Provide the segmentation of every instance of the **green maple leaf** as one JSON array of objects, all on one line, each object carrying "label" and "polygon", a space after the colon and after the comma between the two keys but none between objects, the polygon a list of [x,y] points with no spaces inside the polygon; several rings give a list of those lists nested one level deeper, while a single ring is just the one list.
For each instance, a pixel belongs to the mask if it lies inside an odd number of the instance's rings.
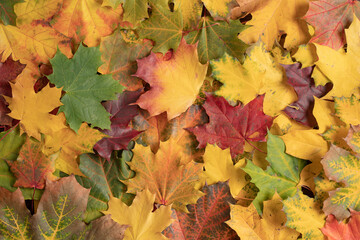
[{"label": "green maple leaf", "polygon": [[155,45],[153,49],[154,52],[160,52],[164,54],[170,49],[176,50],[182,38],[183,22],[181,13],[177,10],[173,12],[171,12],[168,6],[161,1],[155,1],[155,3],[151,4],[152,14],[150,18],[146,20],[142,23],[142,27],[139,31],[139,36],[142,38],[147,38],[155,41]]},{"label": "green maple leaf", "polygon": [[89,201],[84,221],[89,222],[103,215],[100,211],[104,211],[108,209],[107,203],[110,199],[110,197],[115,197],[120,199],[126,204],[130,205],[135,195],[126,192],[127,190],[125,184],[119,181],[128,179],[134,176],[134,172],[130,170],[130,169],[126,162],[130,161],[132,157],[132,151],[123,150],[121,159],[117,157],[116,154],[112,154],[111,162],[97,155],[91,154],[84,154],[80,156],[80,170],[88,177],[77,177],[78,182],[83,186],[87,188],[91,188]]},{"label": "green maple leaf", "polygon": [[22,0],[2,0],[0,3],[0,24],[1,22],[5,25],[16,25],[16,15],[14,11],[14,5],[18,3],[25,2]]},{"label": "green maple leaf", "polygon": [[63,91],[67,93],[60,99],[63,104],[58,111],[64,112],[68,123],[73,130],[77,131],[83,121],[90,123],[94,127],[98,127],[104,129],[109,129],[111,123],[109,117],[110,115],[101,104],[101,101],[108,100],[112,100],[116,98],[116,94],[122,91],[123,87],[109,75],[97,75],[97,68],[102,65],[101,54],[98,47],[87,48],[80,44],[79,48],[72,59],[69,59],[58,50],[54,58],[50,60],[53,67],[53,74],[48,76],[49,80],[59,88],[63,87]]},{"label": "green maple leaf", "polygon": [[188,44],[194,44],[199,40],[197,51],[198,49],[199,61],[203,64],[210,60],[222,57],[225,52],[237,58],[241,61],[244,59],[244,54],[248,46],[248,45],[241,41],[237,36],[241,31],[245,30],[248,26],[243,25],[238,21],[232,21],[228,24],[227,22],[223,21],[215,21],[210,17],[203,17],[200,22],[198,26],[198,31],[190,32],[185,38]]},{"label": "green maple leaf", "polygon": [[262,209],[262,202],[271,199],[275,192],[275,191],[284,199],[293,196],[297,190],[297,185],[300,179],[300,172],[306,164],[306,161],[289,155],[285,153],[285,144],[280,138],[268,132],[267,151],[267,160],[270,164],[265,171],[261,168],[255,165],[250,161],[248,161],[246,167],[242,169],[252,177],[251,182],[253,183],[258,187],[259,191],[253,202],[259,213]]}]

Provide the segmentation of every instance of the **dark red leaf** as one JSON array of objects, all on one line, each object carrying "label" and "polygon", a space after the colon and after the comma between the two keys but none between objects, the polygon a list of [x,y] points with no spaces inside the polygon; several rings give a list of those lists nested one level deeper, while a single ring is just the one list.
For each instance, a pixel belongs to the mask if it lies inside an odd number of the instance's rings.
[{"label": "dark red leaf", "polygon": [[331,82],[324,86],[320,85],[316,87],[314,81],[311,77],[313,71],[313,67],[301,68],[301,63],[296,63],[291,65],[283,65],[288,79],[288,83],[294,88],[298,96],[298,100],[290,105],[291,107],[287,107],[283,110],[288,116],[301,123],[313,127],[317,124],[312,112],[314,105],[314,96],[319,98],[325,95],[329,91],[331,87]]},{"label": "dark red leaf", "polygon": [[207,143],[216,144],[223,149],[230,147],[232,158],[239,154],[243,153],[245,141],[265,141],[265,137],[267,133],[267,129],[271,127],[273,118],[263,113],[263,103],[264,95],[259,96],[244,106],[239,105],[234,107],[229,104],[223,97],[217,97],[207,94],[207,99],[203,106],[204,107],[209,118],[209,123],[207,124],[187,129],[195,134],[201,148],[205,147]]},{"label": "dark red leaf", "polygon": [[225,222],[230,219],[230,210],[229,203],[234,203],[235,201],[231,196],[227,183],[222,183],[220,182],[210,186],[206,186],[201,190],[206,194],[198,200],[196,204],[192,204],[187,206],[189,213],[185,213],[177,210],[174,210],[172,214],[174,221],[164,232],[165,236],[171,239],[182,240],[218,239],[225,240],[230,240],[239,239],[235,231],[230,228]]},{"label": "dark red leaf", "polygon": [[18,61],[14,61],[10,58],[8,58],[4,63],[0,63],[0,125],[11,125],[12,121],[12,117],[11,119],[7,114],[11,111],[7,108],[7,104],[6,102],[2,95],[8,96],[10,97],[12,96],[11,91],[10,82],[16,79],[17,76],[21,73],[25,66]]},{"label": "dark red leaf", "polygon": [[98,153],[101,157],[106,158],[109,162],[111,155],[112,151],[117,150],[126,149],[129,142],[141,132],[128,127],[129,122],[139,113],[139,107],[136,105],[130,105],[138,99],[142,92],[142,89],[132,92],[128,91],[124,91],[123,93],[118,95],[118,100],[108,101],[103,104],[106,109],[111,115],[111,129],[109,130],[105,129],[100,131],[106,134],[111,137],[101,139],[100,141],[95,144],[94,148]]}]

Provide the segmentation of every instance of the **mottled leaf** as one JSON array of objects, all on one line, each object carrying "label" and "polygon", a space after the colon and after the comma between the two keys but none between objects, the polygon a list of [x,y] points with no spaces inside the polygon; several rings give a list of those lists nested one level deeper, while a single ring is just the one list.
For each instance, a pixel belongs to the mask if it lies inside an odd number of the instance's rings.
[{"label": "mottled leaf", "polygon": [[198,200],[196,204],[191,204],[187,206],[189,213],[185,213],[181,211],[175,210],[172,212],[173,224],[164,231],[164,235],[171,239],[179,239],[183,240],[200,239],[198,240],[212,239],[233,240],[238,239],[236,232],[232,230],[229,226],[225,224],[225,221],[230,219],[230,208],[229,203],[234,203],[234,200],[231,196],[227,183],[220,182],[210,186],[205,186],[202,190],[204,191],[205,195]]},{"label": "mottled leaf", "polygon": [[343,221],[339,223],[333,215],[330,215],[327,217],[325,226],[321,229],[322,233],[326,236],[328,240],[356,240],[360,238],[360,216],[359,212],[358,212],[351,210],[351,215],[350,219],[346,225]]}]

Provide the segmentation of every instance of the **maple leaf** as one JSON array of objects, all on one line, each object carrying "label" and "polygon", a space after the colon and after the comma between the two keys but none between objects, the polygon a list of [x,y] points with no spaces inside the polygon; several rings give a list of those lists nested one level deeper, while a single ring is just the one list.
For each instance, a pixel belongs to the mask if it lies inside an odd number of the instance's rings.
[{"label": "maple leaf", "polygon": [[261,239],[272,240],[279,239],[277,240],[297,239],[299,234],[299,233],[294,230],[284,226],[286,222],[286,217],[285,213],[281,211],[283,206],[280,196],[276,194],[272,200],[264,201],[264,208],[262,218],[259,216],[254,205],[252,203],[249,207],[245,207],[238,205],[230,205],[231,213],[230,211],[231,219],[225,222],[237,232],[238,236],[244,239]]},{"label": "maple leaf", "polygon": [[245,60],[243,65],[236,59],[226,54],[221,58],[217,60],[213,60],[210,62],[213,72],[213,76],[224,84],[216,93],[232,101],[240,101],[244,104],[246,104],[252,100],[258,95],[265,94],[264,105],[264,113],[270,116],[274,116],[278,115],[280,111],[293,102],[296,101],[296,94],[292,87],[286,83],[286,79],[282,68],[275,58],[271,56],[270,52],[266,51],[262,42],[259,42],[248,50],[248,55]]},{"label": "maple leaf", "polygon": [[296,230],[301,233],[303,238],[308,239],[323,239],[323,236],[320,230],[321,227],[323,227],[325,221],[324,219],[325,215],[323,214],[314,200],[303,194],[299,191],[297,191],[296,195],[283,201],[284,207],[284,212],[286,213],[287,221],[285,225]]},{"label": "maple leaf", "polygon": [[1,236],[5,239],[32,239],[32,234],[30,230],[31,225],[30,220],[31,215],[29,210],[25,207],[25,201],[20,189],[18,189],[12,193],[5,189],[1,187],[0,188],[0,232]]},{"label": "maple leaf", "polygon": [[[65,113],[66,119],[72,129],[77,132],[82,122],[85,121],[91,124],[95,127],[99,127],[103,129],[110,129],[110,124],[109,113],[101,106],[101,101],[115,99],[115,92],[122,92],[122,86],[112,79],[111,75],[97,75],[97,69],[102,63],[100,58],[101,54],[97,47],[88,48],[80,44],[79,48],[72,59],[68,59],[65,55],[58,51],[54,58],[50,60],[53,67],[53,74],[48,76],[49,80],[59,88],[66,92],[64,96],[62,96],[61,101],[63,104],[58,110]],[[72,69],[72,71],[67,70]]]},{"label": "maple leaf", "polygon": [[171,239],[182,239],[186,240],[195,239],[225,239],[223,240],[238,239],[235,232],[223,222],[230,218],[230,210],[229,203],[234,203],[234,199],[232,198],[226,183],[219,182],[219,183],[209,186],[204,186],[202,190],[206,194],[199,199],[196,204],[191,204],[187,206],[189,213],[185,213],[181,211],[174,210],[172,214],[173,223],[164,231],[164,235]]},{"label": "maple leaf", "polygon": [[318,124],[318,131],[319,133],[323,133],[324,131],[329,129],[333,126],[338,126],[343,125],[339,118],[338,118],[333,114],[334,110],[334,102],[321,99],[314,97],[315,101],[314,110],[314,115]]},{"label": "maple leaf", "polygon": [[198,42],[197,50],[199,55],[199,61],[203,64],[210,60],[222,57],[225,52],[235,57],[241,61],[244,59],[244,55],[245,51],[248,46],[245,43],[238,39],[237,35],[242,31],[247,28],[238,21],[232,21],[228,24],[227,22],[223,21],[215,21],[210,17],[203,17],[199,22],[197,27],[198,31],[191,31],[185,38],[188,44],[194,44]]},{"label": "maple leaf", "polygon": [[358,126],[351,126],[346,137],[344,137],[344,139],[349,147],[350,147],[353,152],[358,156],[360,155],[360,147],[359,143],[360,137],[360,125],[356,125]]},{"label": "maple leaf", "polygon": [[55,170],[53,159],[46,157],[42,152],[42,145],[40,142],[34,141],[29,138],[27,138],[25,142],[20,149],[19,156],[16,161],[7,161],[12,171],[17,179],[13,187],[21,187],[34,188],[40,189],[44,188],[45,180],[53,180],[56,178],[52,174]]},{"label": "maple leaf", "polygon": [[145,40],[138,40],[134,42],[127,42],[125,37],[125,33],[117,29],[112,35],[102,38],[100,46],[100,50],[102,53],[101,58],[104,64],[99,67],[98,71],[103,74],[112,74],[113,78],[121,84],[127,88],[127,90],[134,91],[139,89],[143,87],[142,80],[132,75],[136,73],[137,67],[136,59],[140,59],[148,55],[152,47],[151,41]]},{"label": "maple leaf", "polygon": [[20,73],[21,73],[25,66],[19,62],[17,61],[13,61],[11,57],[9,57],[4,63],[0,63],[0,125],[11,125],[12,121],[12,118],[11,118],[6,114],[11,112],[10,111],[7,107],[6,101],[5,100],[2,95],[4,95],[10,97],[12,96],[10,82],[13,82]]},{"label": "maple leaf", "polygon": [[230,147],[230,151],[233,158],[240,153],[243,153],[245,142],[252,141],[264,141],[265,139],[267,128],[270,128],[272,122],[272,118],[264,114],[262,110],[262,103],[265,96],[260,96],[244,106],[239,105],[234,107],[229,104],[223,97],[216,97],[208,94],[205,104],[203,106],[209,116],[209,123],[192,128],[188,128],[189,131],[195,134],[197,139],[199,142],[199,148],[205,147],[206,143],[215,144],[215,143],[222,149]]},{"label": "maple leaf", "polygon": [[133,199],[133,194],[125,193],[127,189],[125,185],[120,181],[134,177],[134,172],[131,171],[126,163],[131,160],[132,154],[130,151],[123,151],[122,156],[118,157],[114,153],[110,162],[94,154],[82,154],[80,157],[80,163],[79,167],[81,171],[87,177],[77,177],[78,182],[84,187],[91,188],[90,195],[84,220],[88,222],[102,215],[99,211],[105,211],[108,207],[107,202],[113,197],[119,198],[125,203],[129,205]]},{"label": "maple leaf", "polygon": [[182,16],[178,9],[176,12],[175,10],[171,12],[166,1],[156,1],[150,3],[152,14],[150,18],[143,22],[142,21],[141,27],[139,30],[139,36],[142,38],[147,38],[155,41],[155,45],[152,51],[155,52],[160,52],[164,54],[170,49],[176,50],[177,49],[182,38],[183,23]]},{"label": "maple leaf", "polygon": [[339,223],[333,215],[330,215],[327,217],[325,226],[321,229],[322,233],[326,236],[328,240],[355,240],[360,238],[359,226],[360,224],[360,216],[359,212],[354,211],[350,209],[351,215],[350,219],[346,225],[344,222]]},{"label": "maple leaf", "polygon": [[338,51],[333,50],[329,47],[315,44],[316,48],[316,52],[318,56],[318,61],[315,63],[322,73],[326,75],[334,85],[333,89],[326,96],[341,97],[350,97],[353,93],[358,93],[358,89],[360,85],[359,78],[360,80],[360,72],[357,66],[360,64],[359,57],[360,44],[358,40],[358,37],[360,33],[360,21],[355,17],[354,20],[348,29],[345,30],[346,34],[347,42],[347,50],[345,54],[342,49]]},{"label": "maple leaf", "polygon": [[245,172],[240,168],[244,166],[245,161],[239,161],[234,165],[232,161],[230,153],[230,149],[223,150],[216,146],[208,144],[206,147],[205,152],[203,157],[204,161],[205,174],[207,177],[206,182],[210,185],[217,182],[221,182],[228,181],[229,186],[231,194],[234,198],[238,195],[241,190],[248,182],[245,178]]},{"label": "maple leaf", "polygon": [[16,23],[16,16],[14,10],[14,5],[16,5],[18,3],[24,1],[22,0],[14,0],[12,1],[3,1],[0,3],[0,7],[2,10],[0,13],[0,23],[2,22],[3,24],[8,25],[15,25]]},{"label": "maple leaf", "polygon": [[166,239],[161,233],[171,222],[170,218],[171,212],[171,206],[161,206],[153,212],[153,204],[155,199],[155,195],[150,193],[148,190],[143,190],[145,191],[138,192],[130,208],[119,199],[112,197],[109,202],[109,208],[107,211],[103,211],[104,214],[111,214],[112,219],[118,223],[123,225],[127,225],[131,226],[125,231],[125,238],[128,239],[138,240],[159,239],[165,240]]},{"label": "maple leaf", "polygon": [[196,48],[196,45],[187,45],[184,39],[183,39],[179,47],[169,60],[164,59],[165,57],[160,54],[151,53],[148,57],[138,60],[138,69],[135,76],[140,77],[150,84],[150,90],[141,95],[137,102],[140,107],[149,111],[151,117],[166,111],[169,120],[174,118],[184,112],[193,104],[206,76],[207,69],[207,65],[203,65],[198,62],[198,56]]},{"label": "maple leaf", "polygon": [[247,24],[253,26],[240,33],[239,38],[247,44],[251,44],[257,42],[259,38],[264,42],[267,50],[272,49],[274,42],[278,39],[280,34],[285,33],[287,34],[284,45],[285,49],[290,49],[307,42],[309,38],[308,29],[305,21],[300,19],[306,13],[308,6],[308,0],[270,0],[268,1],[261,1],[259,4],[260,6],[251,13],[252,17],[252,20],[248,21]]},{"label": "maple leaf", "polygon": [[310,42],[314,42],[326,46],[328,46],[336,50],[342,47],[346,43],[344,30],[348,28],[353,19],[354,14],[358,17],[360,17],[360,6],[358,2],[354,0],[319,0],[317,1],[310,1],[308,11],[304,17],[305,20],[313,26],[315,27],[315,35],[311,38]]},{"label": "maple leaf", "polygon": [[95,144],[94,148],[100,155],[110,161],[111,154],[113,150],[117,150],[126,149],[128,144],[130,140],[137,136],[141,132],[131,129],[128,125],[132,118],[138,114],[138,107],[135,105],[130,105],[138,99],[142,92],[142,89],[137,91],[133,92],[124,91],[121,95],[120,93],[117,100],[110,101],[103,103],[105,108],[111,115],[111,130],[101,130],[104,134],[108,135]]},{"label": "maple leaf", "polygon": [[335,215],[338,219],[342,219],[347,217],[350,215],[346,208],[350,208],[354,210],[360,210],[360,205],[357,200],[359,197],[359,189],[358,187],[360,163],[359,159],[345,150],[333,145],[330,148],[330,149],[321,162],[324,168],[325,173],[327,177],[331,180],[338,182],[342,182],[344,185],[344,187],[340,187],[335,190],[329,193],[330,197],[324,203],[324,211],[327,215],[331,214]]},{"label": "maple leaf", "polygon": [[298,97],[298,100],[283,110],[289,116],[295,120],[309,126],[315,126],[315,119],[312,113],[313,108],[314,104],[314,100],[313,96],[320,98],[325,95],[330,85],[329,83],[325,86],[320,85],[315,88],[314,80],[310,77],[313,71],[313,67],[301,68],[301,64],[297,63],[290,65],[282,65],[285,69],[289,84],[294,87]]},{"label": "maple leaf", "polygon": [[38,64],[43,63],[48,63],[50,58],[54,56],[58,47],[66,56],[71,57],[72,55],[70,47],[70,39],[65,37],[57,32],[47,24],[40,21],[18,27],[9,25],[5,26],[0,23],[0,53],[2,53],[1,62],[5,61],[11,54],[13,60],[20,60],[20,63],[29,65],[27,67],[37,68]]},{"label": "maple leaf", "polygon": [[61,9],[54,17],[52,21],[52,25],[54,29],[68,37],[73,38],[78,43],[82,41],[89,47],[93,47],[98,45],[101,37],[104,37],[111,34],[118,24],[120,20],[120,16],[123,11],[120,4],[115,10],[110,7],[102,7],[101,2],[94,0],[83,0],[77,1],[67,0],[63,0]]},{"label": "maple leaf", "polygon": [[65,128],[52,134],[46,135],[43,150],[44,153],[48,156],[57,152],[60,151],[59,155],[55,161],[55,167],[60,170],[68,174],[74,174],[78,175],[83,176],[83,175],[79,169],[77,158],[77,156],[83,153],[93,153],[93,146],[101,139],[105,136],[104,134],[99,131],[95,129],[90,128],[85,122],[80,127],[76,134],[71,128]]},{"label": "maple leaf", "polygon": [[135,178],[123,181],[128,186],[128,192],[133,193],[145,189],[149,189],[149,191],[156,194],[156,203],[167,205],[173,204],[173,208],[186,211],[186,204],[193,203],[203,194],[194,187],[200,181],[201,177],[200,176],[202,165],[194,162],[183,154],[180,148],[173,139],[161,143],[158,152],[155,154],[152,153],[149,147],[144,147],[140,145],[136,145],[133,151],[134,155],[133,160],[127,164],[136,172]]},{"label": "maple leaf", "polygon": [[14,9],[15,12],[17,16],[16,21],[16,25],[19,26],[27,24],[29,24],[35,20],[43,20],[48,21],[52,17],[59,11],[62,6],[62,4],[63,0],[44,0],[36,1],[28,0],[24,0],[23,2],[15,4]]},{"label": "maple leaf", "polygon": [[356,125],[360,125],[360,100],[355,96],[353,95],[349,97],[336,97],[334,98],[335,102],[335,114],[344,122],[348,124]]},{"label": "maple leaf", "polygon": [[65,127],[62,118],[59,116],[48,113],[61,105],[60,99],[61,93],[61,89],[56,88],[52,88],[48,85],[43,88],[39,93],[35,93],[34,88],[34,84],[36,80],[28,71],[25,70],[17,77],[15,85],[11,83],[12,93],[12,98],[6,97],[5,98],[9,104],[9,108],[12,112],[8,114],[12,118],[20,120],[21,133],[26,132],[28,136],[31,136],[39,140],[41,139],[41,133],[47,134],[51,134]]},{"label": "maple leaf", "polygon": [[251,176],[251,181],[260,189],[253,203],[259,213],[262,209],[262,201],[270,199],[274,194],[276,190],[279,193],[280,197],[284,199],[295,195],[300,178],[300,173],[306,164],[306,161],[296,158],[285,153],[285,145],[281,139],[269,132],[268,134],[267,149],[267,155],[266,159],[270,164],[265,171],[250,161],[247,161],[247,165],[243,170]]}]

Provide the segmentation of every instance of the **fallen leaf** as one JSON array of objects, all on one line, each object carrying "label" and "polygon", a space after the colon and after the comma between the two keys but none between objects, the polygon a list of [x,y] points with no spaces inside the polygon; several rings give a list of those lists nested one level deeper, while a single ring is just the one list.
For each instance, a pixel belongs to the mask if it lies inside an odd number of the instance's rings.
[{"label": "fallen leaf", "polygon": [[339,223],[333,215],[330,215],[327,217],[325,226],[321,229],[322,233],[326,236],[328,240],[355,240],[360,238],[359,226],[360,224],[360,217],[359,212],[354,211],[350,209],[351,215],[350,219],[347,224],[343,223],[344,222]]}]

